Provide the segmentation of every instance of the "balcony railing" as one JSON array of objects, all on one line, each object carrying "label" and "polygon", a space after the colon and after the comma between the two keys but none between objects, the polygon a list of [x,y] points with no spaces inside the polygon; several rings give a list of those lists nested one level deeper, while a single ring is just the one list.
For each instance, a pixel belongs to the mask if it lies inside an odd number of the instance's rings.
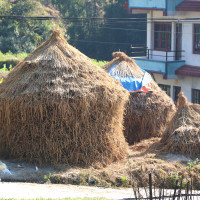
[{"label": "balcony railing", "polygon": [[157,51],[153,49],[149,49],[145,47],[132,47],[132,56],[135,60],[136,64],[142,68],[143,69],[147,71],[163,74],[164,79],[175,79],[177,78],[176,74],[176,70],[185,64],[183,53],[184,52],[183,50],[171,51]]},{"label": "balcony railing", "polygon": [[174,61],[183,60],[185,56],[184,55],[184,50],[166,51],[161,51],[153,49],[150,49],[146,47],[131,47],[132,51],[131,50],[132,56],[132,57],[136,57],[134,58],[140,57],[140,58],[142,57],[150,60],[166,61],[166,62],[170,61]]}]

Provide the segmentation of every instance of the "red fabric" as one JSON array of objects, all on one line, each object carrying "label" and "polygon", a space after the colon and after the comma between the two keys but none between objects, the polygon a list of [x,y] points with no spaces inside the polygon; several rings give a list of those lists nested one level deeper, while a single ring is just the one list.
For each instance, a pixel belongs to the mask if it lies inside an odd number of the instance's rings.
[{"label": "red fabric", "polygon": [[152,92],[151,85],[150,83],[144,86],[139,90],[135,91],[131,91],[133,92],[137,92],[150,93]]}]

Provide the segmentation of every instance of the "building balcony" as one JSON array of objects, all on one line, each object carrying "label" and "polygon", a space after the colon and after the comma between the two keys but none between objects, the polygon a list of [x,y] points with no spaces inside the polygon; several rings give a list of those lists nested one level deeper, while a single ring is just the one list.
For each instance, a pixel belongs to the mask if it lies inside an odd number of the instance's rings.
[{"label": "building balcony", "polygon": [[[137,51],[131,52],[135,55],[133,57],[137,65],[143,69],[149,72],[153,73],[157,73],[162,74],[164,79],[177,79],[176,70],[185,65],[185,60],[183,60],[183,51],[157,51],[150,49],[146,49],[145,52],[140,50],[141,51],[138,51],[137,47],[133,49],[135,50],[137,49]],[[145,55],[141,57],[136,56],[138,55],[136,54],[140,54],[140,56],[142,52]]]}]

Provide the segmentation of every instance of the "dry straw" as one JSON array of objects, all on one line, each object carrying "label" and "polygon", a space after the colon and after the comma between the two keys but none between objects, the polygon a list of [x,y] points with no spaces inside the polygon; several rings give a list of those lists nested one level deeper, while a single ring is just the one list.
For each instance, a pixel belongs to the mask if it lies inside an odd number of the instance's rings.
[{"label": "dry straw", "polygon": [[[152,94],[134,92],[130,93],[130,97],[126,109],[126,113],[124,117],[124,123],[125,129],[124,133],[127,140],[129,144],[133,144],[142,140],[143,139],[160,136],[162,135],[168,123],[173,116],[176,110],[175,106],[172,100],[165,92],[161,90],[159,86],[152,80],[151,85],[153,92]],[[124,77],[130,76],[133,77],[143,77],[143,73],[140,68],[134,61],[134,60],[129,57],[124,53],[120,52],[116,52],[118,53],[113,53],[114,59],[106,65],[104,67],[105,70],[108,71],[110,70],[112,66],[116,65],[115,71],[121,76]]]},{"label": "dry straw", "polygon": [[184,96],[183,92],[180,92],[177,104],[178,105],[178,109],[175,115],[171,121],[169,127],[168,127],[163,135],[161,142],[165,143],[164,144],[164,148],[161,150],[172,152],[179,153],[192,156],[193,155],[199,155],[200,153],[200,105],[196,104],[192,104],[187,102],[187,98]]},{"label": "dry straw", "polygon": [[0,80],[6,78],[7,74],[8,73],[0,73]]},{"label": "dry straw", "polygon": [[105,165],[121,159],[126,156],[128,147],[123,134],[123,121],[124,105],[127,101],[129,96],[128,92],[116,81],[111,78],[104,70],[93,65],[89,58],[67,43],[59,31],[54,31],[51,37],[41,45],[22,62],[15,67],[0,86],[0,155],[5,157],[14,158],[42,165],[62,163],[77,165],[81,164],[85,165],[98,164]]}]

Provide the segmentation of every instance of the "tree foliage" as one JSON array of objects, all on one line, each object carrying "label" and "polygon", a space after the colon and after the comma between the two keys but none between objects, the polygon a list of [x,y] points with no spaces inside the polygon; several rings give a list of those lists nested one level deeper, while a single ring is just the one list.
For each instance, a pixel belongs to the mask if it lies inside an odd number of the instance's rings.
[{"label": "tree foliage", "polygon": [[[14,53],[21,52],[30,52],[36,48],[49,34],[53,26],[52,21],[43,21],[23,20],[0,19],[0,50],[4,53],[10,51]],[[9,15],[34,16],[35,11],[39,12],[39,10],[44,12],[43,7],[40,2],[34,1],[18,1],[14,3],[9,3],[9,0],[0,0],[4,2],[3,4],[0,4],[3,9],[0,10],[0,15]]]},{"label": "tree foliage", "polygon": [[[136,46],[141,45],[145,46],[146,40],[146,27],[145,23],[140,23],[139,18],[146,16],[142,15],[129,15],[127,10],[122,9],[127,0],[75,0],[71,1],[67,0],[22,0],[15,0],[13,4],[6,0],[0,0],[2,7],[0,10],[0,15],[13,15],[36,16],[46,15],[45,10],[45,6],[53,5],[60,12],[60,16],[71,18],[84,18],[84,20],[76,19],[72,20],[66,19],[62,20],[62,26],[69,42],[70,43],[88,56],[100,60],[110,60],[112,52],[120,50],[125,52],[131,56],[131,45]],[[54,28],[55,22],[48,21],[18,20],[0,20],[0,50],[3,52],[12,51],[13,53],[20,52],[30,52],[39,44],[46,39],[50,32],[50,30]],[[101,20],[98,18],[132,18],[130,17],[138,18],[138,21],[131,22],[126,20],[115,20],[113,21]]]},{"label": "tree foliage", "polygon": [[131,45],[136,46],[145,46],[146,42],[146,27],[145,23],[140,23],[139,17],[145,18],[145,15],[129,15],[127,10],[122,9],[126,1],[127,0],[79,0],[69,1],[53,0],[53,2],[61,12],[63,16],[67,17],[92,18],[134,18],[138,18],[138,20],[133,22],[128,21],[124,20],[117,20],[110,22],[107,21],[90,19],[82,21],[75,21],[71,23],[66,20],[64,22],[67,29],[67,33],[69,37],[69,42],[90,57],[100,60],[110,60],[112,52],[120,50],[125,52],[131,56]]}]

